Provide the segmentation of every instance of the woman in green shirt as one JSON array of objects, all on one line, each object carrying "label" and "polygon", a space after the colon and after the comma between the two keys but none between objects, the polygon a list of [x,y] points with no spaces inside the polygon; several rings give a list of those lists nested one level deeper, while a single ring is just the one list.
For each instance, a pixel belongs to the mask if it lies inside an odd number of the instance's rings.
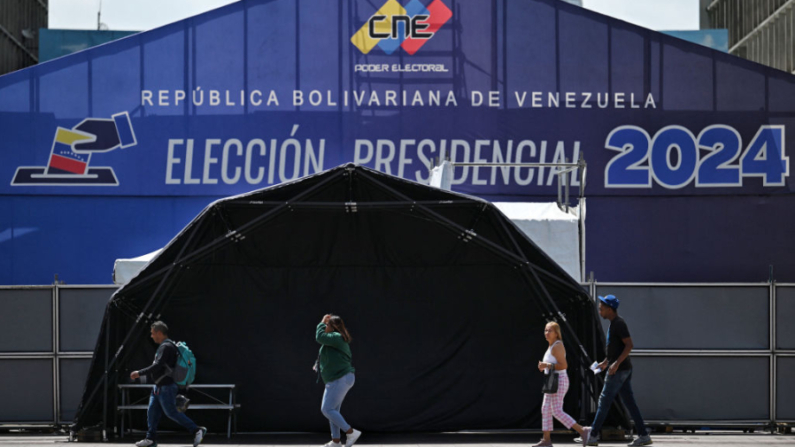
[{"label": "woman in green shirt", "polygon": [[361,437],[361,432],[352,428],[341,415],[340,410],[344,398],[355,382],[354,369],[351,362],[352,355],[349,344],[352,339],[342,319],[336,315],[326,314],[318,325],[316,331],[316,341],[321,344],[318,366],[321,377],[326,385],[321,407],[322,414],[330,421],[332,440],[323,447],[341,447],[340,430],[346,431],[346,447],[351,447]]}]

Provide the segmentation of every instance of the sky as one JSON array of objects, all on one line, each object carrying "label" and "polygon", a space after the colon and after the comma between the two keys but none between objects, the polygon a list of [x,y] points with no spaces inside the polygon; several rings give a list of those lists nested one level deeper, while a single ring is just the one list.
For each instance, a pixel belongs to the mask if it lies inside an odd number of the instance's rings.
[{"label": "sky", "polygon": [[[232,3],[238,0],[49,0],[49,27],[55,29],[97,29],[97,13],[101,2],[102,6],[101,20],[112,30],[146,30],[158,27]],[[582,0],[585,8],[654,30],[686,30],[699,29],[698,5],[700,0]],[[335,1],[333,0],[313,0],[317,1]]]},{"label": "sky", "polygon": [[101,4],[101,21],[108,25],[108,29],[115,30],[129,30],[142,31],[155,28],[232,3],[238,0],[49,0],[49,29],[97,29],[97,13]]},{"label": "sky", "polygon": [[699,30],[699,0],[583,0],[583,7],[610,16],[647,28],[655,30]]}]

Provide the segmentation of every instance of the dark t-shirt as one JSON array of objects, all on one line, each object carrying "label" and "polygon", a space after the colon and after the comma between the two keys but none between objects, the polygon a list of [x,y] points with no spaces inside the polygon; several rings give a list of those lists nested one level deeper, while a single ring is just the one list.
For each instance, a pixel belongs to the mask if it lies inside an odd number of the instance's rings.
[{"label": "dark t-shirt", "polygon": [[166,340],[158,347],[153,364],[143,369],[139,370],[139,374],[148,378],[150,383],[156,383],[160,386],[172,385],[174,382],[173,378],[168,375],[168,370],[173,370],[176,366],[179,354],[177,348],[171,340]]},{"label": "dark t-shirt", "polygon": [[[627,325],[623,318],[616,316],[612,321],[607,332],[607,356],[609,364],[611,364],[616,361],[624,350],[625,346],[623,339],[631,337]],[[619,365],[618,370],[628,370],[632,368],[629,356]]]}]

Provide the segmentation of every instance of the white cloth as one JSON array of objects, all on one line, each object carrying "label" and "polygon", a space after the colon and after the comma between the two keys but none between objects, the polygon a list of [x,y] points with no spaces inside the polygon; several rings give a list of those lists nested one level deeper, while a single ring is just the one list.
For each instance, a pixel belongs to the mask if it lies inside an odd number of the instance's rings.
[{"label": "white cloth", "polygon": [[432,186],[449,191],[451,189],[453,177],[453,168],[450,162],[445,160],[440,165],[433,168],[431,172],[430,186]]}]

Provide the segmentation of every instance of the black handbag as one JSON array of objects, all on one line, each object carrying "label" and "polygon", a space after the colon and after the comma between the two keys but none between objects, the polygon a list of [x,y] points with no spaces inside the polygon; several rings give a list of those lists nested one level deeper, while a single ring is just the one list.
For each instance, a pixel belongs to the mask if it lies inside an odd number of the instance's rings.
[{"label": "black handbag", "polygon": [[559,379],[559,375],[551,370],[549,374],[545,375],[543,384],[542,389],[543,394],[556,394],[558,390]]}]

